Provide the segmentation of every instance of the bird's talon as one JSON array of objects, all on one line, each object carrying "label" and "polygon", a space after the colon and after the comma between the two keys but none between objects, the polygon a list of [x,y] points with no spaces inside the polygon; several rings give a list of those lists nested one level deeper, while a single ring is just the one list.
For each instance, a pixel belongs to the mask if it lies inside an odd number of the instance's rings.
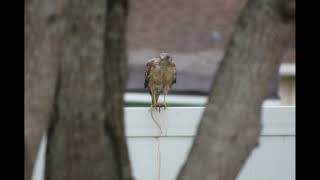
[{"label": "bird's talon", "polygon": [[164,106],[164,110],[168,109],[167,108],[167,104],[165,102]]},{"label": "bird's talon", "polygon": [[156,111],[157,111],[157,105],[151,105],[151,108]]}]

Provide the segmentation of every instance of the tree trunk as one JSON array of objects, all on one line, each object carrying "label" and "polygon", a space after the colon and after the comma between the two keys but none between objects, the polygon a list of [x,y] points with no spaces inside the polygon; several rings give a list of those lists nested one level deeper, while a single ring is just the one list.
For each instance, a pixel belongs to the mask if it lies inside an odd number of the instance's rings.
[{"label": "tree trunk", "polygon": [[126,20],[128,8],[126,0],[119,0],[77,1],[73,0],[65,1],[60,0],[50,1],[28,0],[25,5],[26,21],[26,71],[26,104],[25,108],[26,124],[25,138],[26,142],[26,172],[25,180],[30,179],[33,165],[42,134],[47,130],[48,139],[46,156],[45,179],[50,180],[85,180],[92,179],[96,180],[103,179],[117,180],[132,179],[127,146],[124,134],[123,113],[123,95],[125,88],[127,70],[125,36]]},{"label": "tree trunk", "polygon": [[31,177],[33,168],[41,139],[43,134],[48,127],[49,120],[52,113],[57,76],[58,59],[57,55],[58,49],[57,43],[59,40],[56,34],[59,33],[59,27],[49,26],[49,17],[52,10],[47,7],[53,5],[53,10],[57,7],[47,1],[29,0],[25,2],[25,63],[25,78],[25,107],[24,111],[25,121],[25,129],[24,133],[25,147],[25,180],[29,180]]},{"label": "tree trunk", "polygon": [[[196,136],[191,150],[186,162],[182,168],[178,176],[177,180],[193,180],[197,179],[210,180],[234,180],[237,176],[251,152],[257,146],[261,128],[260,115],[261,117],[261,106],[268,93],[268,86],[273,75],[277,73],[282,56],[289,43],[290,33],[293,29],[294,13],[291,11],[295,11],[292,5],[292,1],[264,0],[249,0],[246,6],[243,10],[236,25],[234,34],[229,43],[223,60],[221,63],[213,83],[207,107],[200,122]],[[291,3],[287,9],[287,3]]]}]

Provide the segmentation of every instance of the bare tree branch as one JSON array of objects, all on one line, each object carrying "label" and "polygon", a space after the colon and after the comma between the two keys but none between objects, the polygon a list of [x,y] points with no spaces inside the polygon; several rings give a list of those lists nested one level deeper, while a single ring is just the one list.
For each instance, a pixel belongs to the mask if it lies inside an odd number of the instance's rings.
[{"label": "bare tree branch", "polygon": [[59,26],[51,26],[51,21],[49,21],[51,14],[54,14],[54,10],[61,6],[61,1],[51,4],[46,1],[28,0],[25,4],[25,75],[25,107],[24,111],[25,121],[25,130],[24,134],[25,142],[25,180],[29,180],[32,174],[33,168],[41,139],[48,126],[53,109],[54,96],[57,82],[57,74],[58,60],[57,53],[58,49],[57,42],[59,40],[56,35],[59,33]]},{"label": "bare tree branch", "polygon": [[128,9],[126,0],[119,0],[77,1],[73,0],[65,1],[61,0],[53,1],[28,0],[25,6],[26,22],[25,26],[26,42],[26,89],[25,93],[26,99],[25,113],[26,121],[25,137],[26,141],[26,170],[25,180],[30,179],[41,137],[48,129],[48,140],[47,144],[45,178],[49,180],[84,180],[93,179],[128,180],[132,178],[127,146],[124,134],[123,115],[123,95],[126,83],[127,67],[125,38],[127,13]]},{"label": "bare tree branch", "polygon": [[280,61],[284,51],[287,47],[290,39],[290,33],[293,29],[293,23],[284,20],[283,14],[280,10],[278,0],[249,0],[246,6],[242,11],[236,26],[235,31],[228,45],[226,53],[213,83],[208,104],[201,121],[191,150],[186,162],[182,168],[177,180],[193,180],[197,179],[210,180],[234,180],[243,166],[246,160],[252,151],[258,144],[261,127],[260,117],[261,105],[267,94],[268,86],[272,77],[278,70]]}]

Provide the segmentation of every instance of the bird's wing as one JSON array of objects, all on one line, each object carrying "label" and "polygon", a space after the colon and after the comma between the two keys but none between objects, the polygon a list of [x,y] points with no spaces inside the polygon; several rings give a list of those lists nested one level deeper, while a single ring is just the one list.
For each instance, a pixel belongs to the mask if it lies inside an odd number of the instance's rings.
[{"label": "bird's wing", "polygon": [[170,86],[171,88],[172,85],[176,83],[176,75],[177,75],[175,63],[172,63],[171,66],[173,70],[174,75],[173,78],[172,82]]},{"label": "bird's wing", "polygon": [[147,63],[145,67],[145,78],[144,87],[147,88],[148,86],[149,81],[150,77],[150,73],[152,69],[153,68],[158,64],[160,60],[158,59],[160,58],[152,58],[154,59],[150,59]]}]

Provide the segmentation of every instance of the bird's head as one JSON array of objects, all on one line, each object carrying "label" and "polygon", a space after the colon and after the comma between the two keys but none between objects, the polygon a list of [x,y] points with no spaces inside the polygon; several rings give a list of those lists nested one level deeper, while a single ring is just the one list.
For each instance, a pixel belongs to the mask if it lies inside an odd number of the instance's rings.
[{"label": "bird's head", "polygon": [[160,60],[160,64],[163,65],[168,65],[172,63],[172,57],[168,55],[170,54],[166,53],[160,53],[160,57],[159,55]]}]

